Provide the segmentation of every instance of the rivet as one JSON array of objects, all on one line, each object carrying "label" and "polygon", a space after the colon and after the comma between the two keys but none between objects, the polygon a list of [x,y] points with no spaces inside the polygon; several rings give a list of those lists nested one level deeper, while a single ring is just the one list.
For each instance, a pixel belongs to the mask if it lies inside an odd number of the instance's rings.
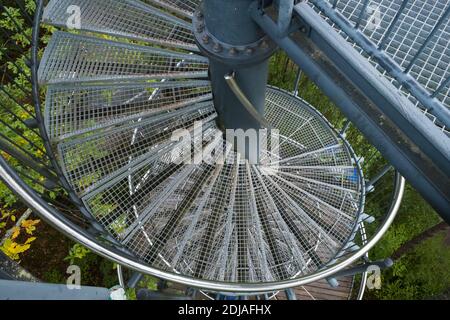
[{"label": "rivet", "polygon": [[229,54],[235,56],[233,55],[237,55],[238,52],[236,48],[233,47],[229,49]]},{"label": "rivet", "polygon": [[263,40],[260,45],[261,48],[263,49],[267,49],[269,46],[267,41],[265,40]]},{"label": "rivet", "polygon": [[196,14],[196,16],[198,19],[202,19],[204,17],[202,12],[200,11],[199,10]]},{"label": "rivet", "polygon": [[208,44],[210,40],[210,37],[209,36],[205,34],[202,38],[202,40],[204,44]]},{"label": "rivet", "polygon": [[245,53],[248,55],[252,55],[254,53],[254,49],[250,47],[249,47],[245,49]]},{"label": "rivet", "polygon": [[200,33],[204,31],[204,24],[200,24],[196,27],[198,28],[196,29],[198,33]]},{"label": "rivet", "polygon": [[220,43],[216,43],[213,47],[213,51],[217,53],[222,51],[222,47]]}]

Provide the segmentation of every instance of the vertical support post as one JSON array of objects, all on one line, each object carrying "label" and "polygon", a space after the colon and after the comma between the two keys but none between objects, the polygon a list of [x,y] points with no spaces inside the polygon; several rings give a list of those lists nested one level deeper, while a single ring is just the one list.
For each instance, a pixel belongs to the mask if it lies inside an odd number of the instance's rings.
[{"label": "vertical support post", "polygon": [[[195,38],[201,50],[210,60],[210,76],[215,107],[218,113],[218,126],[224,132],[230,129],[235,131],[240,129],[246,132],[252,129],[258,131],[263,127],[257,117],[247,110],[226,82],[225,77],[230,74],[234,74],[234,78],[241,91],[260,115],[264,116],[265,96],[268,77],[269,58],[275,50],[276,46],[253,20],[249,10],[252,0],[209,0],[202,3],[194,15],[193,22]],[[249,160],[254,160],[259,157],[253,154],[255,149],[246,144],[245,150],[238,150]]]},{"label": "vertical support post", "polygon": [[219,125],[222,130],[231,129],[242,129],[245,131],[249,129],[260,129],[261,125],[243,106],[242,104],[226,83],[225,76],[234,72],[235,79],[243,93],[255,108],[260,115],[264,116],[265,94],[268,77],[268,60],[252,66],[234,66],[212,60],[210,64],[210,69],[212,88],[215,106],[219,116]]}]

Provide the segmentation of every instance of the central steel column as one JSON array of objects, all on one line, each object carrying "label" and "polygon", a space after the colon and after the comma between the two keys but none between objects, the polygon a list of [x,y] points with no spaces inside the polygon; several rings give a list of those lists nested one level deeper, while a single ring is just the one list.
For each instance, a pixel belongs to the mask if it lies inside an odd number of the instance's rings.
[{"label": "central steel column", "polygon": [[[215,106],[218,113],[218,125],[224,131],[228,129],[254,129],[258,130],[262,127],[260,122],[248,112],[224,80],[226,75],[233,74],[238,86],[260,115],[264,115],[265,95],[267,83],[269,58],[276,49],[276,45],[270,40],[250,16],[249,7],[253,0],[204,0],[194,15],[193,24],[196,40],[202,52],[210,58],[210,75]],[[247,159],[252,156],[245,152]]]}]

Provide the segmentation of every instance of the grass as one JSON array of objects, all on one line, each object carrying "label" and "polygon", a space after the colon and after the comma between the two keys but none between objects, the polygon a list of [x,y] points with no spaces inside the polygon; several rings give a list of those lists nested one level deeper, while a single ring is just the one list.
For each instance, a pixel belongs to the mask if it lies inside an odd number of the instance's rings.
[{"label": "grass", "polygon": [[[417,299],[431,299],[447,291],[450,287],[450,246],[446,242],[447,232],[441,232],[434,237],[425,241],[396,261],[393,267],[382,274],[382,286],[380,290],[376,291],[367,291],[366,298],[372,299]],[[390,241],[386,237],[383,241]]]}]

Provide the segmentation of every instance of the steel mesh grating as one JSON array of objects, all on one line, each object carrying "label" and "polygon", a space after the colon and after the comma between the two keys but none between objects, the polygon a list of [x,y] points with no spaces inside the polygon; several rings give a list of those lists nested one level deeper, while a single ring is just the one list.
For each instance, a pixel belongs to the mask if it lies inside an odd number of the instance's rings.
[{"label": "steel mesh grating", "polygon": [[[354,27],[360,30],[381,50],[385,51],[402,69],[406,73],[408,73],[427,89],[431,97],[436,97],[445,107],[450,108],[450,45],[448,40],[450,36],[450,5],[447,1],[433,0],[419,0],[415,1],[403,0],[390,1],[386,0],[328,0]],[[371,63],[412,101],[418,107],[426,113],[433,121],[442,126],[431,110],[427,110],[415,97],[413,92],[399,84],[393,77],[365,52],[355,45],[362,55],[367,57]],[[352,42],[344,33],[343,36]],[[310,0],[312,4],[316,0]],[[329,19],[328,23],[333,24]],[[339,27],[334,27],[339,31]]]},{"label": "steel mesh grating", "polygon": [[[121,141],[115,135],[115,131],[107,131],[88,139],[90,143],[78,141],[68,146],[83,160],[82,165],[73,163],[70,172],[78,172],[78,176],[69,174],[68,178],[73,184],[83,176],[101,173],[102,182],[91,186],[83,201],[96,218],[131,251],[147,263],[159,269],[204,279],[231,282],[267,282],[283,280],[308,274],[323,267],[343,251],[356,232],[363,203],[363,180],[351,150],[322,117],[307,104],[287,93],[274,89],[267,89],[266,118],[275,127],[280,128],[280,158],[272,164],[251,165],[232,149],[213,125],[203,127],[203,135],[195,136],[192,142],[194,153],[206,153],[217,159],[219,154],[210,152],[217,146],[225,147],[225,163],[175,164],[167,161],[172,151],[177,148],[177,142],[149,152],[149,147],[167,140],[175,128],[188,128],[194,118],[185,119],[180,126],[167,124],[179,117],[174,110],[168,122],[147,120],[120,127]],[[99,150],[113,150],[118,145],[124,156],[114,153],[101,155],[106,160],[100,165],[92,160],[92,155]],[[165,127],[168,135],[159,139],[160,127]],[[165,123],[152,132],[153,123]],[[209,109],[201,113],[204,117],[213,115]],[[65,162],[74,158],[66,150]],[[103,148],[102,144],[109,145],[111,149]],[[274,174],[271,166],[278,166]],[[134,141],[133,134],[140,137]],[[199,138],[203,143],[195,143]]]},{"label": "steel mesh grating", "polygon": [[195,103],[212,99],[209,81],[197,81],[167,82],[157,81],[159,82],[135,83],[114,83],[102,85],[50,85],[47,90],[46,101],[46,126],[49,137],[53,140],[58,140],[115,124],[121,123],[133,119],[144,118],[154,114],[170,111]]},{"label": "steel mesh grating", "polygon": [[[107,184],[98,188],[83,199],[87,207],[95,215],[99,222],[107,228],[115,235],[122,238],[126,232],[127,228],[135,222],[136,218],[153,208],[158,203],[157,198],[167,201],[172,201],[166,197],[171,194],[167,191],[182,180],[177,177],[181,177],[184,169],[183,165],[175,165],[170,163],[171,149],[166,149],[154,154],[142,162],[119,175]],[[209,136],[214,133],[214,126],[208,126],[203,132],[204,136]],[[192,134],[193,138],[194,145],[203,137]]]},{"label": "steel mesh grating", "polygon": [[39,79],[40,83],[77,82],[91,82],[109,80],[133,80],[148,79],[195,78],[207,76],[208,62],[206,58],[197,55],[177,53],[170,51],[106,40],[57,31],[52,37],[50,42],[45,51],[39,70]]},{"label": "steel mesh grating", "polygon": [[[232,148],[215,125],[216,114],[211,102],[210,82],[195,80],[172,81],[179,78],[199,78],[207,76],[208,60],[201,56],[62,32],[56,32],[48,45],[39,69],[39,78],[42,83],[49,83],[45,111],[46,128],[53,142],[58,143],[58,156],[67,180],[99,223],[144,262],[159,269],[197,278],[216,281],[250,283],[279,281],[307,275],[324,267],[347,250],[357,230],[364,202],[364,181],[352,150],[321,115],[307,104],[287,93],[273,88],[268,88],[265,116],[269,123],[280,131],[278,150],[265,150],[260,165],[251,164]],[[193,50],[195,46],[188,22],[169,14],[170,10],[181,17],[190,18],[200,1],[146,0],[140,2],[107,0],[103,1],[52,1],[46,10],[44,21],[63,27],[66,5],[78,5],[82,8],[83,30],[146,41],[154,44]],[[189,148],[195,156],[209,154],[215,161],[221,157],[216,148],[225,149],[225,162],[173,163],[174,153],[182,160],[191,160],[190,155],[182,154],[183,144],[173,139],[173,133],[180,129],[187,130],[191,138]],[[202,131],[196,131],[197,121],[203,122]],[[146,5],[158,5],[161,10]]]},{"label": "steel mesh grating", "polygon": [[179,129],[189,129],[193,127],[195,121],[212,121],[215,117],[215,112],[210,102],[206,102],[199,105],[194,105],[166,114],[157,116],[141,121],[135,121],[117,128],[96,134],[89,137],[62,142],[58,146],[58,151],[65,174],[75,191],[79,193],[84,193],[94,185],[100,185],[102,181],[130,168],[134,164],[142,160],[152,154],[170,146],[172,131]]},{"label": "steel mesh grating", "polygon": [[159,6],[186,17],[191,17],[195,10],[202,0],[143,0],[143,2]]},{"label": "steel mesh grating", "polygon": [[70,6],[79,6],[81,13],[81,29],[86,31],[97,32],[122,37],[126,37],[137,40],[146,41],[154,44],[172,47],[198,51],[191,29],[190,25],[184,21],[176,18],[159,10],[136,1],[103,0],[99,1],[87,0],[51,0],[44,11],[43,22],[62,27],[66,27],[68,17],[67,10]]}]

